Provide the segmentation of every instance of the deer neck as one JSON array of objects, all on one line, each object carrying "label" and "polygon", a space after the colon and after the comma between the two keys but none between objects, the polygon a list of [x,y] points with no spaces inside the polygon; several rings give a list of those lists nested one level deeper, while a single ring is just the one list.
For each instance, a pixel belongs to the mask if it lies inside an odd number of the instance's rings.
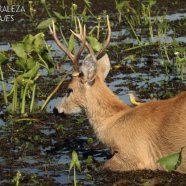
[{"label": "deer neck", "polygon": [[97,78],[93,86],[89,87],[90,89],[87,93],[87,104],[85,110],[87,114],[89,120],[94,129],[97,131],[101,128],[105,127],[107,127],[102,125],[107,125],[107,122],[103,122],[106,120],[111,117],[112,117],[120,112],[124,112],[129,110],[130,108],[127,104],[123,103],[106,85],[103,81],[98,78]]}]

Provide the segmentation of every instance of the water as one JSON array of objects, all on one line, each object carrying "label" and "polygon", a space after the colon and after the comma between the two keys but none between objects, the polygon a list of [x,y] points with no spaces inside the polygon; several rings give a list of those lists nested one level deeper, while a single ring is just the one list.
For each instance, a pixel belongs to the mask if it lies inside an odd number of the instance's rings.
[{"label": "water", "polygon": [[[10,184],[18,169],[24,176],[22,182],[32,185],[35,184],[31,178],[34,174],[38,178],[34,178],[41,183],[43,179],[45,184],[50,183],[50,185],[65,184],[72,184],[73,180],[73,170],[69,175],[69,167],[71,160],[71,154],[72,150],[76,150],[82,166],[82,171],[77,171],[77,179],[81,181],[84,185],[95,185],[96,181],[103,185],[102,180],[109,179],[109,176],[101,177],[101,173],[92,179],[87,179],[87,174],[94,175],[95,164],[103,163],[110,155],[109,149],[99,142],[96,137],[84,115],[74,117],[70,116],[65,119],[53,115],[53,108],[61,99],[64,94],[66,87],[62,87],[60,90],[50,101],[46,108],[46,112],[41,115],[34,115],[30,118],[37,118],[46,124],[35,124],[27,122],[13,125],[9,124],[8,118],[4,114],[5,110],[1,109],[0,127],[9,126],[4,130],[0,130],[1,137],[0,148],[0,169],[2,177],[0,180],[0,185]],[[163,67],[161,55],[156,48],[151,48],[135,50],[128,53],[124,51],[125,47],[137,44],[137,40],[130,35],[130,28],[125,25],[119,27],[115,17],[111,17],[113,28],[112,37],[110,47],[108,52],[112,63],[112,69],[106,81],[107,85],[114,93],[118,95],[121,100],[130,105],[130,102],[128,94],[131,90],[135,91],[137,95],[147,101],[151,99],[151,94],[155,92],[158,96],[170,92],[176,92],[175,87],[179,90],[185,89],[186,81],[181,82],[178,73],[172,72],[167,76]],[[58,80],[56,76],[62,76],[62,72],[71,70],[71,64],[67,62],[63,62],[59,73],[54,72],[50,77],[45,69],[40,70],[40,75],[49,81],[49,87],[52,86],[52,82]],[[172,12],[170,12],[165,17],[170,24],[185,20],[186,16],[186,7],[181,9],[176,9]],[[52,55],[55,63],[61,63],[64,54],[50,37],[47,42],[52,48]],[[0,50],[11,52],[10,42],[0,40]],[[185,47],[186,39],[183,29],[183,33],[175,34],[175,40],[181,42]],[[174,35],[174,26],[173,29],[169,29],[165,42],[170,44],[173,40],[171,35]],[[92,169],[86,168],[86,160],[89,155],[93,157]],[[13,77],[9,77],[6,81],[7,92],[11,90]],[[129,60],[123,61],[129,55],[136,55],[136,61]],[[149,35],[142,35],[142,43],[149,42]],[[154,42],[158,41],[157,33],[154,33]],[[114,66],[121,62],[121,68],[118,69]],[[38,105],[42,105],[44,99],[38,100]],[[0,34],[4,33],[6,30],[2,27]],[[173,80],[164,85],[162,82],[167,82],[167,80]],[[94,141],[91,143],[88,142],[90,137]],[[161,43],[165,41],[164,38],[160,38]],[[2,93],[2,89],[0,86],[0,93]],[[146,54],[152,52],[151,55]],[[32,30],[35,31],[35,26]],[[133,71],[130,67],[136,70]],[[42,81],[40,87],[42,88]],[[160,17],[155,17],[159,19]]]}]

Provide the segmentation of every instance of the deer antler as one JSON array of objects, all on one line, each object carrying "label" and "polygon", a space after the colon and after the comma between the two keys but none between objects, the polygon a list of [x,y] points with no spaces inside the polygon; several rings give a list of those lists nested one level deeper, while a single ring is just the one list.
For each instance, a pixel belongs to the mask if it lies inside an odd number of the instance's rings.
[{"label": "deer antler", "polygon": [[81,24],[79,20],[79,23],[80,35],[81,39],[81,43],[82,43],[80,48],[77,54],[75,55],[72,54],[62,43],[57,36],[55,25],[53,19],[52,21],[52,29],[50,25],[49,27],[50,31],[56,43],[59,47],[60,49],[64,51],[71,60],[73,64],[73,76],[77,76],[79,73],[79,59],[82,52],[84,48],[86,40],[86,29],[85,24],[83,28]]},{"label": "deer antler", "polygon": [[[79,27],[79,31],[81,31],[79,33],[75,33],[75,32],[71,30],[71,32],[81,41],[79,42],[83,42],[82,33],[83,32],[81,24],[79,18],[77,18],[78,23]],[[87,49],[88,49],[90,53],[94,54],[94,52],[92,48],[87,41],[85,41],[85,45]]]},{"label": "deer antler", "polygon": [[[107,38],[104,45],[102,49],[95,54],[96,58],[99,58],[107,47],[108,47],[110,41],[111,35],[111,30],[110,23],[108,15],[107,16],[107,23],[108,31]],[[75,33],[75,32],[71,30],[71,32],[81,41],[79,42],[83,42],[83,38],[81,37],[82,35],[82,29],[81,24],[79,18],[77,18],[80,30],[80,33]],[[94,52],[92,48],[86,40],[85,45],[87,49],[88,49],[91,54],[94,54]]]},{"label": "deer antler", "polygon": [[108,29],[107,38],[102,49],[96,53],[96,58],[98,59],[102,54],[108,46],[110,42],[111,34],[111,28],[108,14],[107,17],[107,27]]}]

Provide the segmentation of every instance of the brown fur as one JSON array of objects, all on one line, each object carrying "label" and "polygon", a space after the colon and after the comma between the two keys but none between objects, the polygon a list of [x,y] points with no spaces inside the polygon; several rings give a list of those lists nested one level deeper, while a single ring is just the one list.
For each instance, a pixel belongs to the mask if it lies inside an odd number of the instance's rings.
[{"label": "brown fur", "polygon": [[[119,171],[143,169],[162,169],[156,162],[160,157],[171,153],[180,151],[181,147],[186,146],[186,94],[185,92],[178,96],[167,100],[157,101],[150,101],[134,108],[130,107],[121,101],[106,85],[100,73],[104,73],[97,70],[97,73],[94,82],[91,86],[84,82],[83,81],[82,77],[74,77],[69,85],[73,92],[69,97],[64,97],[57,107],[60,112],[71,113],[80,108],[85,110],[90,122],[94,129],[98,137],[101,141],[109,146],[114,154],[112,158],[105,163],[104,167],[115,171]],[[183,162],[179,170],[183,170],[184,166],[186,169],[186,155],[183,151]]]}]

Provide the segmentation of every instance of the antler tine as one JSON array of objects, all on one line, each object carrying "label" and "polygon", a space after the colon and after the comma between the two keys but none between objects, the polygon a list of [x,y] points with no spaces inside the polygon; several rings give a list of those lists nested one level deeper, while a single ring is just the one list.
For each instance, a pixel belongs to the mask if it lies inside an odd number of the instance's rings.
[{"label": "antler tine", "polygon": [[80,31],[80,35],[83,34],[83,31],[81,23],[79,18],[77,18],[79,29]]},{"label": "antler tine", "polygon": [[57,36],[54,22],[52,19],[52,29],[50,25],[49,27],[50,31],[53,36],[55,41],[59,47],[59,48],[63,50],[71,60],[73,64],[73,76],[77,76],[79,73],[79,59],[82,52],[84,48],[86,40],[86,29],[85,24],[83,29],[82,26],[79,20],[78,21],[80,32],[81,37],[81,41],[82,43],[78,53],[75,55],[72,54],[60,41]]},{"label": "antler tine", "polygon": [[[83,42],[83,36],[82,38],[83,32],[81,31],[83,31],[81,23],[78,17],[77,19],[79,27],[79,32],[80,30],[79,34],[74,32],[74,31],[71,30],[71,32],[81,41],[79,42]],[[87,49],[88,49],[90,53],[94,54],[94,52],[92,48],[86,40],[85,39],[85,44],[84,44]]]},{"label": "antler tine", "polygon": [[58,38],[57,35],[55,26],[54,21],[53,19],[52,22],[52,29],[50,25],[49,27],[50,31],[53,36],[54,39],[56,43],[59,47],[60,49],[64,51],[71,60],[74,64],[75,63],[74,59],[75,59],[74,55],[64,46]]},{"label": "antler tine", "polygon": [[108,46],[110,42],[111,34],[111,28],[108,14],[107,17],[107,25],[108,29],[107,38],[103,47],[100,51],[96,53],[96,58],[100,58],[99,57],[104,51]]},{"label": "antler tine", "polygon": [[[85,45],[86,39],[86,29],[85,24],[82,28],[82,26],[79,19],[78,18],[79,29],[80,31],[79,36],[81,39],[80,38],[81,42],[81,46],[79,50],[79,51],[75,57],[74,69],[76,72],[76,69],[79,69],[79,62],[78,61],[83,50]],[[75,34],[71,29],[71,31],[76,37],[76,32]],[[76,76],[75,74],[74,76]]]},{"label": "antler tine", "polygon": [[[84,25],[83,29],[82,29],[82,26],[80,28],[81,28],[81,32],[82,32],[82,44],[81,44],[81,47],[75,58],[76,57],[78,61],[79,58],[83,50],[84,49],[85,43],[86,42],[86,26]],[[83,31],[82,31],[83,30]]]}]

